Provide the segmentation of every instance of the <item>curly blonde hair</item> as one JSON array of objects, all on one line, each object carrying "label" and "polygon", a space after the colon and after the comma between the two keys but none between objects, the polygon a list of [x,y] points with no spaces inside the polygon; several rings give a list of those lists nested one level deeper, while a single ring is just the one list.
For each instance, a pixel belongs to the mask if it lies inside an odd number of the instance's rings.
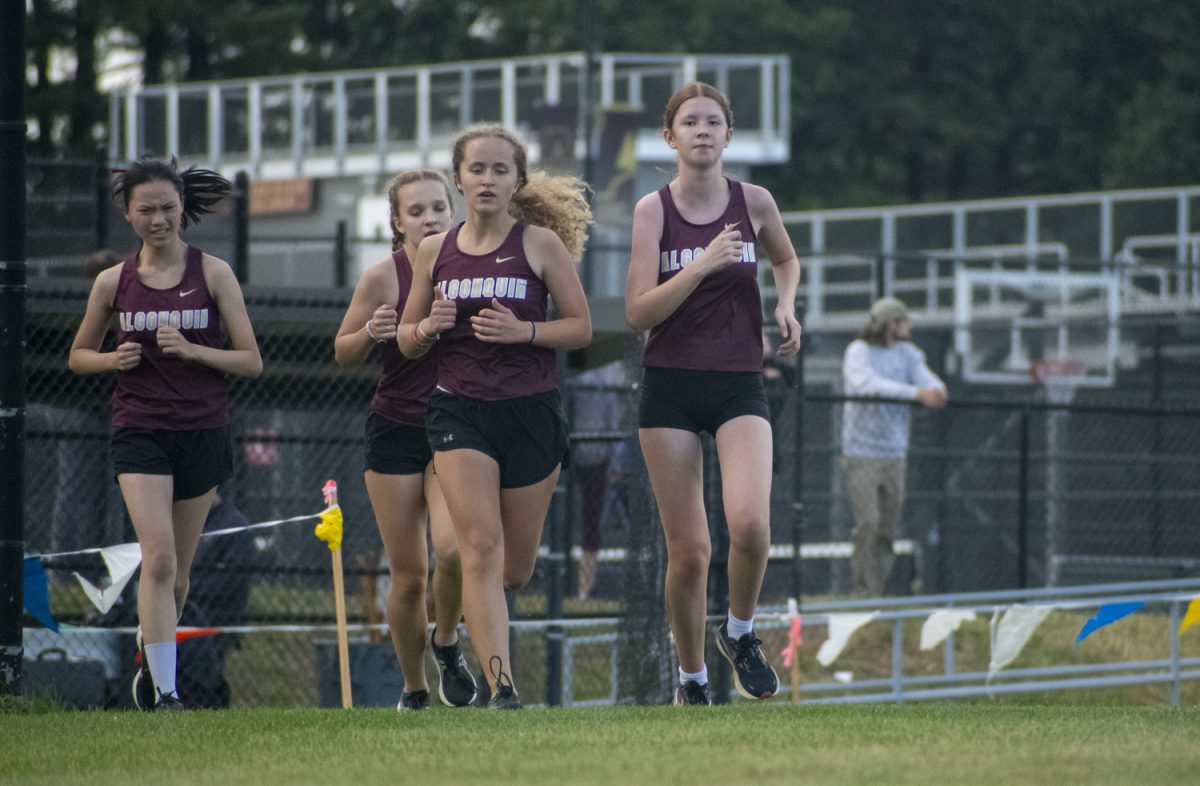
[{"label": "curly blonde hair", "polygon": [[470,141],[481,138],[492,137],[503,139],[512,145],[518,177],[518,189],[508,207],[510,215],[527,223],[550,229],[560,238],[574,261],[578,262],[582,257],[586,243],[589,225],[593,224],[593,215],[587,199],[588,185],[577,177],[553,175],[540,171],[529,172],[526,145],[517,135],[500,125],[485,124],[470,127],[458,136],[452,148],[452,170],[456,176],[465,157],[465,148]]}]

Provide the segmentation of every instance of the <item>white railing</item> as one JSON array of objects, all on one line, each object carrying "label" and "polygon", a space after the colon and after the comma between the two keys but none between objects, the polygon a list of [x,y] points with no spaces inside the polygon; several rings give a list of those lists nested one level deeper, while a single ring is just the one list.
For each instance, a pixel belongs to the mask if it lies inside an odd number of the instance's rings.
[{"label": "white railing", "polygon": [[1194,310],[1200,306],[1200,236],[1193,229],[1200,214],[1200,186],[784,213],[784,219],[796,247],[805,255],[806,271],[802,293],[807,301],[809,325],[815,329],[839,329],[858,324],[875,295],[896,293],[923,319],[936,324],[950,324],[953,318],[955,270],[960,267],[995,271],[1097,272],[1102,266],[1118,263],[1126,284],[1121,306]]},{"label": "white railing", "polygon": [[[827,626],[831,617],[839,614],[874,613],[871,626],[887,625],[890,630],[890,667],[887,676],[805,683],[799,687],[802,703],[852,703],[942,700],[1040,692],[1158,684],[1167,685],[1166,702],[1180,704],[1182,682],[1200,680],[1200,658],[1181,656],[1178,629],[1189,601],[1200,593],[1200,579],[1192,579],[895,598],[860,599],[805,604],[802,612],[805,631]],[[947,609],[975,612],[984,621],[1014,605],[1044,606],[1078,615],[1105,605],[1146,601],[1147,606],[1141,613],[1155,615],[1165,628],[1165,646],[1160,658],[1145,660],[1083,664],[1069,661],[990,671],[958,670],[956,637],[952,631],[941,644],[942,672],[927,674],[925,667],[909,670],[905,660],[905,624],[927,619],[932,613]],[[572,686],[580,657],[575,647],[587,647],[589,652],[602,651],[608,660],[609,688],[605,697],[580,701],[568,690],[564,706],[615,704],[617,693],[617,632],[564,637],[565,653],[562,685]],[[788,627],[786,608],[763,606],[757,611],[756,631],[778,637]],[[781,673],[780,697],[790,696],[792,688],[785,673]],[[554,622],[522,621],[524,629],[536,631]],[[1103,635],[1122,635],[1119,621]],[[590,621],[594,624],[619,623],[614,618]]]},{"label": "white railing", "polygon": [[[662,107],[671,93],[689,79],[701,79],[737,96],[737,136],[724,157],[733,164],[785,163],[790,155],[789,59],[783,55],[669,55],[602,53],[591,59],[576,52],[535,57],[130,88],[110,93],[110,159],[130,161],[146,153],[175,155],[190,162],[203,162],[224,174],[247,169],[254,179],[386,173],[414,166],[446,166],[450,139],[461,127],[480,121],[499,122],[532,137],[530,155],[536,162],[541,152],[534,134],[542,124],[543,107],[565,107],[578,158],[587,148],[583,132],[590,105],[598,109],[592,116],[597,125],[607,108],[628,108],[638,114],[638,160],[666,160],[669,152],[657,131]],[[548,122],[563,124],[561,115]]]}]

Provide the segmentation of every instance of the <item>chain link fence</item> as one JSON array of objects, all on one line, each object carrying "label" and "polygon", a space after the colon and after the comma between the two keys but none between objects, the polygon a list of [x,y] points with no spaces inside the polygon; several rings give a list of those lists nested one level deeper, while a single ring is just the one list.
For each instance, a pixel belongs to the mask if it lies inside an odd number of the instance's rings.
[{"label": "chain link fence", "polygon": [[[951,404],[941,411],[913,408],[900,555],[889,592],[950,592],[1181,575],[1200,566],[1200,532],[1192,525],[1200,438],[1200,377],[1194,365],[1200,332],[1184,319],[1124,317],[1119,331],[1134,352],[1107,387],[1002,386],[968,383],[942,360],[953,356],[950,328],[918,332],[917,340],[950,388]],[[539,567],[529,587],[511,596],[516,681],[526,704],[658,703],[670,697],[675,663],[662,600],[666,553],[636,435],[640,342],[631,336],[608,348],[614,363],[583,373],[570,368],[563,383],[573,439],[573,468],[564,473],[547,522]],[[246,287],[247,303],[265,361],[261,379],[233,382],[235,476],[221,489],[237,520],[259,524],[318,512],[324,480],[337,479],[346,525],[344,544],[356,705],[393,705],[402,684],[382,624],[382,550],[362,478],[364,420],[379,368],[336,369],[331,342],[350,298],[350,290]],[[180,682],[193,703],[208,706],[339,705],[329,556],[310,518],[203,540],[183,624],[215,632],[181,642]],[[29,554],[59,554],[135,541],[107,459],[111,377],[72,375],[65,362],[91,283],[74,274],[96,240],[54,231],[73,222],[48,207],[32,209],[31,246],[40,261],[30,280],[27,339],[26,544]],[[771,559],[763,586],[762,605],[848,592],[851,515],[840,459],[843,406],[838,365],[850,333],[829,328],[805,336],[806,363],[765,366],[775,439]],[[51,609],[64,628],[56,635],[27,620],[27,686],[81,706],[128,706],[136,618],[133,582],[107,614],[97,612],[73,574],[104,587],[108,575],[100,555],[90,551],[46,558]],[[706,485],[713,546],[709,609],[723,615],[727,539],[711,439],[706,441]],[[230,217],[216,213],[189,234],[189,240],[229,259]],[[771,619],[757,626],[767,654],[779,653],[787,631]],[[61,190],[86,193],[96,174],[82,163]],[[115,249],[132,245],[117,215],[103,241]],[[48,174],[36,192],[53,206],[56,183]],[[708,653],[719,686],[724,660]]]},{"label": "chain link fence", "polygon": [[[1097,580],[1180,575],[1200,563],[1200,539],[1187,513],[1196,506],[1200,410],[1187,408],[1191,394],[1176,389],[1168,405],[1150,406],[1145,393],[1155,387],[1132,379],[1114,389],[1079,389],[1070,401],[1050,400],[1036,388],[977,388],[951,380],[951,405],[940,411],[913,408],[901,554],[889,585],[890,592],[953,592]],[[548,519],[539,569],[529,587],[511,596],[516,677],[526,703],[660,703],[670,695],[674,661],[662,603],[665,551],[636,437],[639,342],[631,337],[613,364],[585,373],[568,372],[566,400],[574,437],[573,469],[565,473]],[[392,704],[401,679],[382,627],[382,549],[362,480],[363,424],[378,369],[338,370],[332,362],[332,339],[348,301],[347,290],[250,290],[246,298],[265,359],[262,378],[233,384],[236,473],[221,492],[250,524],[318,513],[322,483],[334,477],[347,523],[344,545],[356,704]],[[180,672],[196,703],[241,706],[303,706],[338,703],[330,560],[309,519],[209,539],[197,561],[185,624],[228,631],[183,641]],[[32,555],[68,552],[134,541],[109,465],[107,447],[110,377],[78,377],[66,370],[66,355],[85,302],[89,281],[63,278],[33,282],[29,297],[26,537]],[[839,456],[843,397],[834,384],[811,382],[798,421],[795,367],[767,369],[777,448],[772,505],[772,558],[764,586],[763,605],[847,592],[850,512]],[[52,609],[60,622],[84,627],[55,634],[30,626],[27,641],[31,687],[44,686],[43,675],[70,668],[71,679],[101,681],[101,689],[80,687],[65,698],[126,707],[136,620],[133,585],[105,616],[90,606],[73,571],[101,587],[108,576],[97,553],[46,558]],[[720,614],[727,546],[711,440],[706,440],[706,479],[713,536],[712,611]],[[782,646],[784,630],[763,624],[767,652]],[[1174,383],[1186,379],[1186,363],[1154,371]],[[724,661],[711,653],[708,661],[719,671]]]}]

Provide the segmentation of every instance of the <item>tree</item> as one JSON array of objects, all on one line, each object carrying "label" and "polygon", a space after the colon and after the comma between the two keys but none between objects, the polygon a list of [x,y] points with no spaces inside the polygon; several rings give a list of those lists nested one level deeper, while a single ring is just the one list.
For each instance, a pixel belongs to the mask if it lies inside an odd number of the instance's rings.
[{"label": "tree", "polygon": [[[30,0],[29,53],[32,75],[29,109],[39,134],[35,150],[84,149],[90,145],[103,102],[95,91],[94,42],[107,31],[121,30],[142,53],[145,82],[202,80],[507,57],[576,50],[668,52],[783,52],[792,55],[792,161],[753,172],[785,207],[859,205],[1200,182],[1200,4],[1163,0],[1054,0],[660,0],[654,4],[629,0],[510,0],[502,4],[467,0],[147,0]],[[73,91],[49,81],[53,51],[74,47],[77,57]]]}]

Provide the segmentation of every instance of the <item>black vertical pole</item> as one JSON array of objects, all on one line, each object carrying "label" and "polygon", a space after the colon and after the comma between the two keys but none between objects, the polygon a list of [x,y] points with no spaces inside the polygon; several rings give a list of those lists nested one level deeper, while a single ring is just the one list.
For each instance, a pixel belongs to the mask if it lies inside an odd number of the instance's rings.
[{"label": "black vertical pole", "polygon": [[1156,411],[1153,417],[1152,440],[1151,487],[1153,491],[1151,514],[1151,555],[1156,557],[1161,556],[1162,542],[1163,509],[1162,500],[1162,470],[1160,462],[1164,452],[1163,391],[1163,359],[1164,325],[1158,324],[1154,328],[1153,362],[1152,403]]},{"label": "black vertical pole", "polygon": [[[593,105],[596,92],[592,83],[595,72],[595,58],[597,47],[596,5],[594,0],[584,0],[580,5],[580,33],[585,55],[583,79],[583,105],[579,110],[579,116],[582,127],[584,146],[584,154],[582,180],[586,183],[592,183],[594,170],[594,153],[593,130],[595,113]],[[582,282],[587,292],[595,291],[595,275],[590,243],[585,249],[582,264]],[[589,190],[588,197],[589,201],[593,198]]]},{"label": "black vertical pole", "polygon": [[804,521],[806,513],[804,499],[804,452],[805,386],[804,361],[806,352],[803,328],[805,323],[806,305],[804,301],[799,301],[796,310],[797,320],[801,327],[801,345],[796,360],[795,390],[793,396],[796,408],[794,440],[791,446],[795,468],[792,486],[791,525],[791,536],[794,552],[790,571],[791,593],[799,605],[803,590],[803,575],[802,548],[804,536]]},{"label": "black vertical pole", "polygon": [[1027,567],[1028,557],[1028,510],[1030,458],[1029,454],[1030,410],[1023,406],[1020,416],[1018,471],[1018,516],[1017,568],[1018,588],[1025,589],[1028,585]]},{"label": "black vertical pole", "polygon": [[[563,602],[565,591],[565,566],[568,548],[567,543],[566,508],[568,500],[567,492],[566,473],[561,473],[555,487],[549,512],[549,551],[546,567],[547,619],[551,621],[561,620],[563,616]],[[561,706],[563,694],[563,660],[564,630],[561,624],[550,624],[546,632],[546,688],[545,699],[548,706]]]},{"label": "black vertical pole", "polygon": [[95,209],[96,213],[95,228],[95,249],[104,249],[108,247],[109,237],[109,226],[108,222],[110,210],[109,171],[107,152],[103,147],[97,147],[95,154],[94,172],[95,184]]},{"label": "black vertical pole", "polygon": [[334,256],[335,287],[345,288],[348,283],[349,254],[348,247],[348,226],[345,219],[337,222]]},{"label": "black vertical pole", "polygon": [[[727,520],[724,513],[722,483],[716,449],[715,439],[706,436],[703,440],[703,456],[706,496],[705,504],[707,509],[712,547],[709,571],[709,583],[711,587],[709,613],[716,618],[715,626],[725,619],[729,609],[728,563],[730,542]],[[705,663],[714,665],[710,673],[711,697],[713,704],[728,704],[732,683],[732,676],[728,661],[715,650],[715,643],[712,635],[706,635],[705,640],[709,643],[705,655]]]},{"label": "black vertical pole", "polygon": [[248,249],[249,223],[249,177],[245,171],[240,171],[235,174],[234,185],[234,211],[233,222],[234,236],[233,267],[236,277],[241,284],[247,284],[249,280],[249,253]]},{"label": "black vertical pole", "polygon": [[[563,619],[567,556],[569,549],[568,526],[568,507],[571,501],[569,494],[569,470],[560,473],[554,490],[549,511],[549,544],[546,577],[547,608],[546,615],[548,620],[554,621]],[[563,697],[563,661],[564,631],[562,625],[552,625],[546,629],[546,687],[545,699],[548,706],[561,706]],[[566,392],[567,351],[559,350],[556,354],[557,385],[560,391]]]},{"label": "black vertical pole", "polygon": [[0,466],[4,466],[4,476],[0,481],[0,693],[19,695],[22,687],[22,638],[24,513],[25,346],[26,283],[25,232],[26,201],[25,182],[25,26],[26,6],[25,2],[0,2],[0,199],[0,368],[5,369],[0,375]]}]

